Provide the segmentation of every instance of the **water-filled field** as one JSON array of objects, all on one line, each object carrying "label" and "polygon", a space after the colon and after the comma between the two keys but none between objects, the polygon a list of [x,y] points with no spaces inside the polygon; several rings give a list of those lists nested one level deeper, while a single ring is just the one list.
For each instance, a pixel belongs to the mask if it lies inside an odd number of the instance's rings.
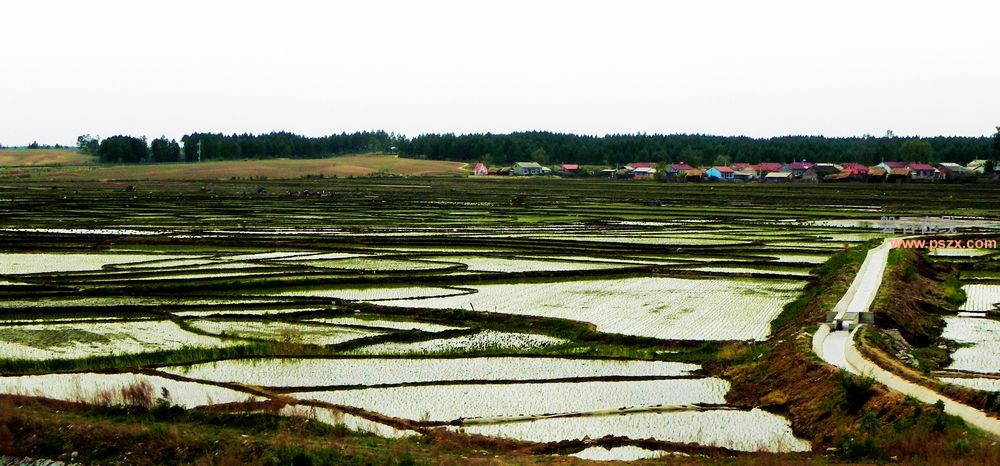
[{"label": "water-filled field", "polygon": [[[103,404],[164,403],[246,411],[269,399],[282,415],[306,417],[384,436],[418,436],[440,428],[541,443],[588,439],[578,457],[621,458],[668,454],[671,444],[745,451],[808,451],[781,413],[729,405],[731,385],[705,370],[725,342],[769,339],[773,320],[810,285],[814,269],[840,250],[878,236],[879,197],[859,196],[848,204],[877,203],[860,210],[830,208],[825,194],[813,198],[775,189],[753,207],[741,192],[717,197],[710,208],[656,187],[622,184],[620,189],[569,183],[558,188],[500,183],[310,180],[302,185],[333,193],[324,197],[302,197],[264,181],[201,187],[171,185],[138,194],[99,184],[81,186],[55,204],[40,190],[0,201],[0,392]],[[657,449],[620,444],[642,440],[659,441]]]}]

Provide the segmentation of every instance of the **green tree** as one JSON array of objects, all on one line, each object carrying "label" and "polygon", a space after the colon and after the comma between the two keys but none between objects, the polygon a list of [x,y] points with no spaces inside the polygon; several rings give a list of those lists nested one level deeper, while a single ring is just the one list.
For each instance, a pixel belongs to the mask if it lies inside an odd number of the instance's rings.
[{"label": "green tree", "polygon": [[703,163],[703,154],[701,150],[695,149],[690,146],[686,146],[680,151],[679,160],[680,163],[685,163],[693,167],[697,167]]},{"label": "green tree", "polygon": [[731,158],[727,155],[723,154],[719,154],[714,158],[712,165],[715,166],[728,166],[732,163]]},{"label": "green tree", "polygon": [[893,161],[897,159],[899,148],[897,138],[891,130],[887,130],[885,136],[879,139],[876,150],[877,157],[879,161]]},{"label": "green tree", "polygon": [[936,162],[933,147],[929,142],[917,139],[913,139],[905,142],[900,146],[899,153],[900,157],[905,161]]},{"label": "green tree", "polygon": [[992,148],[995,159],[1000,159],[1000,126],[996,126],[996,131],[993,136],[992,143]]},{"label": "green tree", "polygon": [[108,138],[101,141],[98,150],[99,159],[101,162],[114,163],[141,163],[147,159],[149,150],[145,138],[138,138],[130,136],[117,135]]},{"label": "green tree", "polygon": [[161,163],[168,162],[176,162],[180,161],[180,145],[174,140],[168,140],[163,135],[161,137],[153,140],[150,147],[150,150],[153,162]]},{"label": "green tree", "polygon": [[539,148],[531,153],[531,160],[540,164],[545,165],[549,163],[549,156],[547,152],[543,148]]},{"label": "green tree", "polygon": [[92,155],[97,155],[99,147],[99,138],[86,134],[77,137],[77,148],[79,152]]}]

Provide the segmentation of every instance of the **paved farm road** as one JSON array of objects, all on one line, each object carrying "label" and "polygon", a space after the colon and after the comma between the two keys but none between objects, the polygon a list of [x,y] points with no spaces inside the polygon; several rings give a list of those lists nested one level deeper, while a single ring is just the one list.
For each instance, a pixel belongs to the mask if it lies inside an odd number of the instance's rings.
[{"label": "paved farm road", "polygon": [[[908,381],[880,367],[862,355],[854,345],[851,330],[839,330],[823,334],[816,332],[822,341],[814,342],[814,348],[821,352],[820,357],[829,363],[856,374],[862,374],[873,377],[877,381],[890,388],[926,403],[932,404],[940,400],[944,402],[945,412],[963,418],[967,423],[994,435],[1000,438],[1000,419],[990,417],[983,411],[948,398],[928,388]],[[886,240],[883,244],[870,251],[845,296],[836,305],[838,319],[844,318],[847,313],[864,312],[868,310],[881,284],[890,249],[890,240]]]}]

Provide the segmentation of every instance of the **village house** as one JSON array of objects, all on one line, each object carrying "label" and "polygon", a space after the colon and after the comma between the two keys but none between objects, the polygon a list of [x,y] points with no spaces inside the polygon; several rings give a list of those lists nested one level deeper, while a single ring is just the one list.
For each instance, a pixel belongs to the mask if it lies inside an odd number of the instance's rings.
[{"label": "village house", "polygon": [[677,181],[683,177],[682,172],[693,169],[694,168],[682,162],[680,163],[670,164],[664,169],[661,180],[664,181]]},{"label": "village house", "polygon": [[842,164],[842,171],[846,171],[850,176],[855,177],[862,177],[868,173],[869,168],[863,164],[851,162]]},{"label": "village house", "polygon": [[911,178],[915,180],[932,180],[937,178],[937,170],[931,165],[924,163],[909,163],[906,167],[910,172]]},{"label": "village house", "polygon": [[756,165],[752,166],[758,177],[762,178],[768,174],[768,173],[781,171],[782,165],[781,163],[763,162]]},{"label": "village house", "polygon": [[489,174],[489,169],[481,161],[474,166],[473,171],[473,176],[485,176]]},{"label": "village house", "polygon": [[851,175],[851,172],[845,169],[837,173],[824,176],[822,179],[823,182],[843,182],[850,181],[855,178]]},{"label": "village house", "polygon": [[887,178],[888,170],[880,166],[876,166],[868,169],[866,176],[866,180],[869,182],[883,182]]},{"label": "village house", "polygon": [[734,180],[739,181],[751,181],[757,177],[756,172],[752,167],[748,166],[744,168],[736,171],[733,176]]},{"label": "village house", "polygon": [[841,169],[838,173],[827,175],[823,177],[822,181],[827,182],[865,181],[869,168],[862,164],[849,162],[840,165]]},{"label": "village house", "polygon": [[654,179],[656,172],[656,168],[639,167],[631,170],[626,174],[633,179]]},{"label": "village house", "polygon": [[843,167],[839,165],[830,163],[817,163],[811,168],[816,174],[818,179],[823,179],[828,176],[840,173],[843,169]]},{"label": "village house", "polygon": [[653,169],[655,174],[656,163],[650,162],[633,162],[633,163],[626,164],[624,168],[631,171],[638,169]]},{"label": "village house", "polygon": [[580,169],[580,164],[560,164],[558,172],[559,174],[565,176],[574,176],[578,174]]},{"label": "village house", "polygon": [[684,181],[704,181],[705,177],[705,170],[698,168],[691,168],[693,169],[683,171],[683,177]]},{"label": "village house", "polygon": [[738,172],[748,168],[752,165],[748,163],[737,162],[739,163],[734,163],[730,166],[734,171]]},{"label": "village house", "polygon": [[734,178],[735,171],[731,168],[727,166],[714,166],[706,169],[705,175],[708,179],[718,181],[732,181]]},{"label": "village house", "polygon": [[813,165],[812,163],[803,161],[804,162],[795,162],[782,166],[781,171],[790,173],[796,178],[801,178]]},{"label": "village house", "polygon": [[886,176],[886,182],[894,182],[896,183],[909,181],[911,178],[911,173],[910,169],[904,167],[902,168],[896,168],[889,170]]},{"label": "village house", "polygon": [[949,162],[944,162],[939,164],[938,170],[941,178],[951,181],[966,179],[970,178],[974,176],[973,172],[960,164]]},{"label": "village house", "polygon": [[540,175],[548,174],[551,170],[535,162],[516,162],[511,168],[510,174],[519,176]]},{"label": "village house", "polygon": [[815,165],[805,171],[799,179],[799,181],[808,182],[819,182],[823,177],[816,172]]},{"label": "village house", "polygon": [[672,164],[667,167],[666,172],[669,173],[676,174],[683,171],[691,170],[695,168],[683,162],[680,163]]},{"label": "village house", "polygon": [[974,160],[965,166],[967,169],[976,174],[981,175],[985,173],[986,167],[989,161],[985,160]]},{"label": "village house", "polygon": [[791,172],[776,171],[770,172],[763,176],[763,181],[770,183],[779,182],[790,182],[794,176]]},{"label": "village house", "polygon": [[901,162],[890,161],[888,162],[882,162],[877,165],[876,166],[886,171],[887,173],[894,169],[902,169],[906,167],[907,163]]}]

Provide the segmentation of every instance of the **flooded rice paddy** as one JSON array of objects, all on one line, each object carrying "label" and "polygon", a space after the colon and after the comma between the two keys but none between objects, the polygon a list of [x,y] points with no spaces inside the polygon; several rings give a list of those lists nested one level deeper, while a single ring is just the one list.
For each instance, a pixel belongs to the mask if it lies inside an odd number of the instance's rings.
[{"label": "flooded rice paddy", "polygon": [[[465,198],[467,193],[437,193],[452,198],[446,206],[376,190],[320,200],[230,198],[209,213],[179,203],[123,198],[104,209],[68,200],[58,213],[19,210],[0,222],[0,344],[0,392],[102,404],[168,403],[188,407],[240,405],[248,401],[281,400],[280,415],[305,417],[387,437],[423,435],[436,428],[543,443],[588,439],[574,456],[595,459],[634,459],[670,454],[670,443],[733,451],[796,452],[810,449],[780,414],[730,405],[731,384],[705,370],[725,342],[771,339],[771,322],[808,287],[815,267],[845,247],[876,237],[871,218],[761,218],[743,206],[711,215],[682,205],[651,207],[635,200],[519,204],[514,191],[502,201]],[[980,337],[968,341],[979,355],[955,354],[958,367],[982,369],[994,343]],[[970,290],[971,308],[990,300]],[[663,443],[662,449],[628,444],[646,440]],[[152,395],[136,399],[131,386]],[[949,323],[949,330],[959,336],[968,333]]]}]

